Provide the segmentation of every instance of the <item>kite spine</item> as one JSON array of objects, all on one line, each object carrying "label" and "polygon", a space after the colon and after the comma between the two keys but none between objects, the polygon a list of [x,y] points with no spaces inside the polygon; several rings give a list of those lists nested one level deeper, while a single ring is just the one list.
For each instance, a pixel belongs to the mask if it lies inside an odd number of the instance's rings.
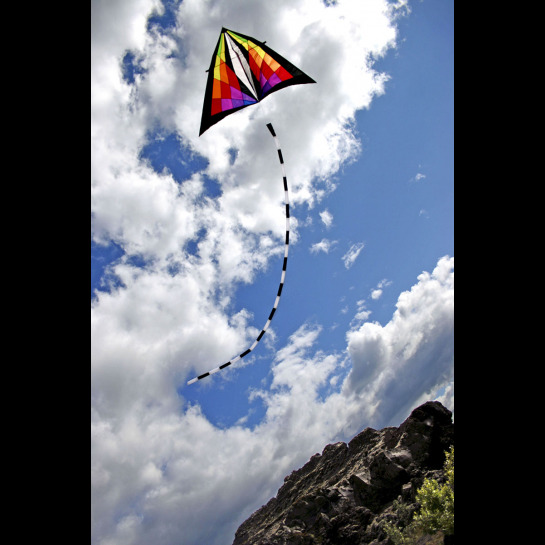
[{"label": "kite spine", "polygon": [[192,379],[187,382],[188,386],[206,377],[214,374],[236,362],[250,353],[255,348],[266,332],[270,324],[278,306],[284,284],[286,272],[289,243],[290,221],[289,202],[288,187],[283,158],[282,153],[277,136],[271,123],[267,123],[267,127],[274,139],[282,171],[285,201],[286,228],[285,239],[285,249],[282,270],[281,278],[275,301],[266,323],[254,342],[249,348],[229,361],[215,368]]}]

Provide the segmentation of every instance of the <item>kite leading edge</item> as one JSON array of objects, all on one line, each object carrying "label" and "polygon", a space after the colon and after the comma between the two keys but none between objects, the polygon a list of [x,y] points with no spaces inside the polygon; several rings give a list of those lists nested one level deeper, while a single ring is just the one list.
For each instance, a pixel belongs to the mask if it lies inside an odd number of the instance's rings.
[{"label": "kite leading edge", "polygon": [[222,28],[208,71],[199,136],[212,126],[227,116],[243,108],[259,102],[272,93],[291,85],[313,83],[317,83],[294,65],[262,42],[243,34]]}]

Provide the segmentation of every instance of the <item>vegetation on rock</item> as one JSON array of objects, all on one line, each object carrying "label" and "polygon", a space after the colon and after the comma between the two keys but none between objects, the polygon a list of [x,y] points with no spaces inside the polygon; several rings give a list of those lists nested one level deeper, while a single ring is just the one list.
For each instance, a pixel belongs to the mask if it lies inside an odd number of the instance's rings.
[{"label": "vegetation on rock", "polygon": [[[425,541],[426,536],[437,538],[437,543],[443,543],[443,536],[450,536],[454,534],[454,448],[453,445],[445,455],[444,474],[447,482],[441,483],[437,479],[426,478],[416,493],[416,502],[420,507],[414,514],[411,522],[402,529],[389,522],[385,522],[385,531],[395,545],[413,545],[426,543],[430,545],[436,541]],[[395,509],[399,514],[408,507],[398,501]]]}]

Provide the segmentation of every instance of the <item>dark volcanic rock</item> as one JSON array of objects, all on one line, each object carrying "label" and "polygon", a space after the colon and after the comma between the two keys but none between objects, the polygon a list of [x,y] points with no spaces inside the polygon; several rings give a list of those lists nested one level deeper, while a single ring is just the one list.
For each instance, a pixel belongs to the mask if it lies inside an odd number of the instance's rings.
[{"label": "dark volcanic rock", "polygon": [[[427,402],[414,410],[399,427],[388,427],[378,431],[367,427],[347,444],[343,442],[327,445],[321,454],[314,455],[303,467],[286,477],[276,496],[249,517],[237,530],[233,545],[390,545],[383,528],[384,521],[407,523],[415,510],[415,493],[427,477],[441,480],[445,453],[454,442],[454,426],[451,412],[438,402]],[[404,501],[405,508],[396,510],[395,499]]]}]

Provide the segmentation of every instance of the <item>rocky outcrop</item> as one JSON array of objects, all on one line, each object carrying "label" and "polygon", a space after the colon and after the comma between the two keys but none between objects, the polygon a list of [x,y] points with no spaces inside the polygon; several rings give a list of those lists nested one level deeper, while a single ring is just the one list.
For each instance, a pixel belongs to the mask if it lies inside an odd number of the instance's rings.
[{"label": "rocky outcrop", "polygon": [[343,442],[327,445],[321,454],[316,454],[301,468],[288,475],[276,496],[247,519],[237,530],[233,545],[387,545],[391,544],[384,530],[384,521],[407,524],[416,509],[415,494],[426,478],[434,478],[441,482],[443,478],[444,454],[454,442],[454,426],[451,412],[438,402],[427,402],[414,410],[399,427],[387,427],[379,431],[367,427],[347,444]]}]

